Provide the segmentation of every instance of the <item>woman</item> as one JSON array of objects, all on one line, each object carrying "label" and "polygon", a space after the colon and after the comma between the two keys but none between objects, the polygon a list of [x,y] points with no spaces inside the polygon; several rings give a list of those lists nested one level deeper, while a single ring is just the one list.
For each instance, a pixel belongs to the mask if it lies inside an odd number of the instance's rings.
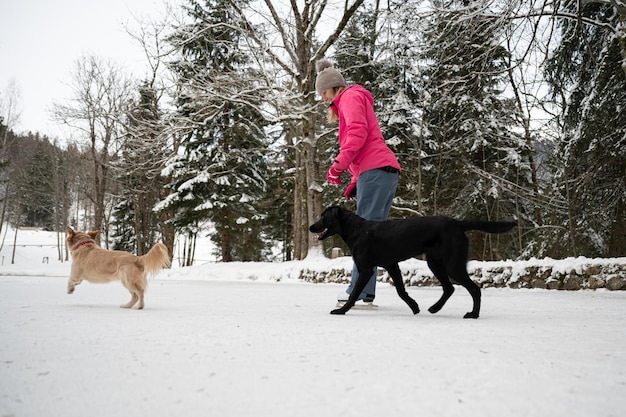
[{"label": "woman", "polygon": [[[356,199],[357,208],[356,214],[368,220],[382,221],[387,219],[397,186],[400,166],[394,154],[384,141],[373,107],[374,100],[370,92],[359,85],[346,86],[344,79],[328,60],[322,59],[316,63],[317,76],[316,81],[316,91],[329,106],[329,121],[338,121],[340,151],[327,173],[328,182],[335,185],[343,184],[340,177],[345,170],[351,174],[351,181],[344,193],[346,200]],[[371,303],[375,297],[377,269],[374,267],[373,274],[360,297],[365,303]],[[339,294],[338,301],[343,302],[347,300],[358,277],[357,266],[353,266],[351,282],[346,291]]]}]

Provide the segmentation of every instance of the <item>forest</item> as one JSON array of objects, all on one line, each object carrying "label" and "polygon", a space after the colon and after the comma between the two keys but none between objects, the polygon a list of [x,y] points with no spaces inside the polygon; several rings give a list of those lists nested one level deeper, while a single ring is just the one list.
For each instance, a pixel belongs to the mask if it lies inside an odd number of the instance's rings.
[{"label": "forest", "polygon": [[360,84],[373,93],[377,115],[387,143],[396,154],[403,169],[390,217],[441,215],[462,219],[518,221],[513,233],[500,236],[469,233],[472,260],[626,256],[626,0],[386,0],[291,0],[184,0],[160,20],[140,21],[128,29],[129,40],[141,44],[150,74],[141,80],[128,76],[119,64],[98,56],[78,56],[71,76],[72,100],[53,104],[53,118],[72,132],[69,138],[50,138],[43,132],[14,133],[10,90],[0,91],[0,226],[37,227],[64,233],[67,226],[103,232],[102,246],[143,254],[157,241],[163,241],[173,254],[175,244],[183,245],[184,265],[193,264],[196,238],[210,235],[219,252],[213,255],[220,261],[282,261],[306,258],[309,253],[343,246],[338,237],[320,244],[308,229],[326,206],[340,204],[355,210],[355,202],[343,200],[344,187],[326,184],[325,173],[339,149],[336,126],[325,119],[325,106],[315,92],[315,62],[323,57],[331,60],[349,84]]}]

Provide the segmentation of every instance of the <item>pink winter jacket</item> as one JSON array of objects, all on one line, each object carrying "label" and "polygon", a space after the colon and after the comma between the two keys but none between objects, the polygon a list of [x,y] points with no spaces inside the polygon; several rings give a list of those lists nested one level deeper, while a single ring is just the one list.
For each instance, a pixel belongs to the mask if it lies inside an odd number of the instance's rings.
[{"label": "pink winter jacket", "polygon": [[373,107],[374,100],[370,92],[366,89],[359,85],[353,85],[346,88],[334,99],[332,104],[339,118],[339,137],[340,151],[335,160],[334,167],[340,171],[348,170],[352,175],[352,182],[356,182],[360,173],[373,169],[390,166],[400,170],[400,166],[392,150],[386,145],[377,120]]}]

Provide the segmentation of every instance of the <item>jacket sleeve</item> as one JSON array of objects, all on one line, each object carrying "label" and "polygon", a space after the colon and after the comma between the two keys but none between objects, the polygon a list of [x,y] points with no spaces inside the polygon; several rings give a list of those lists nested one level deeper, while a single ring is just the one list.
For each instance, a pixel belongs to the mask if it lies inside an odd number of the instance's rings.
[{"label": "jacket sleeve", "polygon": [[343,171],[348,169],[364,146],[368,136],[368,125],[365,106],[370,105],[365,96],[359,93],[351,93],[342,98],[339,117],[344,120],[344,125],[339,127],[345,130],[343,135],[345,138],[341,146],[340,152],[336,158],[336,168]]}]

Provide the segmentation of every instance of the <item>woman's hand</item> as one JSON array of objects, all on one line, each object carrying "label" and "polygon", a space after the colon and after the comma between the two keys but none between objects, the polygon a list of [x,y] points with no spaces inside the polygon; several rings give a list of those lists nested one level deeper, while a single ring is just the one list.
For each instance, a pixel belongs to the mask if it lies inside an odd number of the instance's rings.
[{"label": "woman's hand", "polygon": [[351,182],[346,189],[344,193],[344,194],[346,201],[356,200],[356,182]]},{"label": "woman's hand", "polygon": [[336,169],[333,164],[329,169],[326,175],[327,181],[332,184],[337,185],[343,184],[340,177],[342,172],[343,171]]}]

